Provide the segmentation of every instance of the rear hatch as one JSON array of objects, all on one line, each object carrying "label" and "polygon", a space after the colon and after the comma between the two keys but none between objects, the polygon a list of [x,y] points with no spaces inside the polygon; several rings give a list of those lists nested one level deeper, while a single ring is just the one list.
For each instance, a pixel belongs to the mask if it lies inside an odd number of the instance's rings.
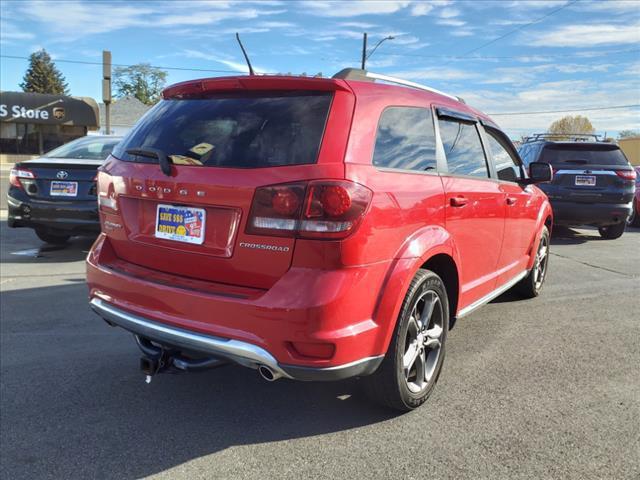
[{"label": "rear hatch", "polygon": [[551,199],[589,203],[628,203],[633,190],[633,169],[617,145],[605,143],[587,143],[568,142],[546,144],[541,152],[540,161],[550,163],[554,170],[554,178],[549,187],[542,186],[549,194]]},{"label": "rear hatch", "polygon": [[[341,154],[331,157],[327,148],[346,145],[350,116],[335,122],[329,120],[354,100],[337,81],[308,79],[296,81],[264,78],[240,82],[225,80],[187,83],[165,90],[164,99],[149,111],[117,148],[102,170],[99,182],[103,231],[108,235],[115,254],[121,260],[161,272],[208,281],[268,289],[290,266],[295,244],[294,237],[248,234],[245,228],[257,187],[318,178],[336,178],[344,175]],[[170,161],[170,174],[162,173],[162,162],[148,152],[158,152]]]}]

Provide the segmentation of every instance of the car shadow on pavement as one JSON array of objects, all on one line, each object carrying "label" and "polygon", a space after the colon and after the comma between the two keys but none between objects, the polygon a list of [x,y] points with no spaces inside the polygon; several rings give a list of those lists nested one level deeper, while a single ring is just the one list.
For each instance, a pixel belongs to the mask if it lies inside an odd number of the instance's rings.
[{"label": "car shadow on pavement", "polygon": [[577,229],[561,226],[554,226],[553,228],[551,240],[551,245],[574,245],[583,244],[590,241],[597,240],[602,240],[596,228],[588,227],[580,228],[584,231],[578,231]]},{"label": "car shadow on pavement", "polygon": [[[333,383],[307,383],[282,380],[268,384],[253,370],[232,366],[195,374],[159,375],[148,386],[138,368],[140,354],[130,335],[120,329],[109,327],[88,309],[86,285],[75,284],[60,286],[9,291],[1,293],[1,423],[3,451],[1,473],[4,478],[40,478],[52,475],[57,478],[139,478],[158,473],[197,458],[235,446],[309,437],[361,427],[394,418],[398,414],[370,403],[360,395],[358,382],[353,380]],[[44,312],[37,318],[32,312]]]},{"label": "car shadow on pavement", "polygon": [[84,260],[96,237],[72,237],[65,245],[53,245],[45,243],[38,239],[31,229],[11,229],[7,227],[6,221],[1,221],[0,227],[3,245],[1,263],[27,264],[71,262]]}]

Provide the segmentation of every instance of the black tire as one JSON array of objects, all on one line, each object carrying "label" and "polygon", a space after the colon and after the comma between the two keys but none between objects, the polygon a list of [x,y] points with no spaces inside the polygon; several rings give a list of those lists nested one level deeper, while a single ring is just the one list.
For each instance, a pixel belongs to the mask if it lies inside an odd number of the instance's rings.
[{"label": "black tire", "polygon": [[40,239],[44,242],[55,245],[63,245],[67,243],[71,235],[57,234],[51,232],[51,231],[40,229],[36,229],[35,232],[39,239]]},{"label": "black tire", "polygon": [[628,225],[631,226],[636,227],[640,227],[640,212],[638,212],[638,210],[636,206],[636,200],[634,200],[632,209],[632,213],[627,222]]},{"label": "black tire", "polygon": [[[449,306],[445,285],[438,275],[428,270],[420,269],[412,281],[404,300],[388,350],[382,363],[375,373],[363,379],[364,388],[370,398],[380,404],[404,412],[415,409],[425,402],[432,392],[440,373],[444,359],[446,339],[449,327]],[[415,354],[415,363],[410,364],[409,373],[405,375],[404,358],[410,354],[409,347]],[[432,305],[431,314],[426,321],[426,325],[422,325],[423,314],[428,310],[427,305]],[[413,328],[417,328],[415,341],[407,343]],[[422,305],[422,310],[417,309]]]},{"label": "black tire", "polygon": [[598,230],[600,234],[603,239],[611,240],[616,239],[622,236],[626,227],[626,222],[621,223],[604,227],[599,227]]},{"label": "black tire", "polygon": [[[544,284],[547,274],[549,258],[550,234],[546,226],[543,226],[538,246],[536,250],[536,258],[533,267],[527,276],[515,286],[515,290],[524,298],[533,298],[538,296]],[[543,254],[543,249],[546,249],[546,253]]]}]

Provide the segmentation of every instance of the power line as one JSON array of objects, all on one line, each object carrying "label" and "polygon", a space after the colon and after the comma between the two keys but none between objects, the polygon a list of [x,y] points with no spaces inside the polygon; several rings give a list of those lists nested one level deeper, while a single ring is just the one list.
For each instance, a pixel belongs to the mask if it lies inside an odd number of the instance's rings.
[{"label": "power line", "polygon": [[510,31],[498,37],[468,51],[459,56],[465,57],[468,55],[497,42],[527,27],[537,23],[574,4],[578,2],[578,0],[572,0],[572,1],[550,12],[543,16],[528,23],[521,25]]},{"label": "power line", "polygon": [[613,55],[629,53],[640,53],[640,49],[634,48],[635,49],[612,50],[606,50],[597,52],[546,54],[539,53],[523,54],[507,56],[474,56],[446,55],[433,55],[387,52],[382,52],[378,55],[385,56],[395,56],[443,59],[462,59],[479,60],[512,59],[519,59],[540,56],[545,58],[575,58],[580,59],[608,55]]},{"label": "power line", "polygon": [[558,110],[540,111],[518,112],[491,113],[487,115],[496,116],[523,115],[545,114],[552,113],[566,113],[588,111],[612,110],[616,109],[633,108],[640,107],[640,104],[631,104],[629,105],[622,105],[606,107],[575,108],[574,109]]},{"label": "power line", "polygon": [[[225,70],[209,69],[195,68],[175,67],[157,66],[151,65],[152,68],[156,68],[164,70],[191,71],[209,72],[218,73],[240,73],[236,70]],[[102,66],[102,62],[97,62],[76,60],[54,59],[54,62],[59,63],[64,63],[81,64]],[[28,60],[30,59],[30,57],[7,55],[0,55],[1,58]],[[114,67],[130,67],[135,65],[123,64],[113,64]]]}]

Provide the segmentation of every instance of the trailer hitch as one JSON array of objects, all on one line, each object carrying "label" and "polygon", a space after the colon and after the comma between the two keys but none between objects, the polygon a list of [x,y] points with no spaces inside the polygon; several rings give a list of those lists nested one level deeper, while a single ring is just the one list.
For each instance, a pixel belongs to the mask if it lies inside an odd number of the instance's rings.
[{"label": "trailer hitch", "polygon": [[151,383],[153,376],[157,374],[169,371],[175,373],[206,370],[229,364],[226,360],[220,358],[214,357],[195,359],[184,356],[179,350],[164,347],[153,344],[150,340],[140,336],[134,335],[137,344],[144,356],[140,359],[140,367],[145,376],[145,381],[147,384]]}]

